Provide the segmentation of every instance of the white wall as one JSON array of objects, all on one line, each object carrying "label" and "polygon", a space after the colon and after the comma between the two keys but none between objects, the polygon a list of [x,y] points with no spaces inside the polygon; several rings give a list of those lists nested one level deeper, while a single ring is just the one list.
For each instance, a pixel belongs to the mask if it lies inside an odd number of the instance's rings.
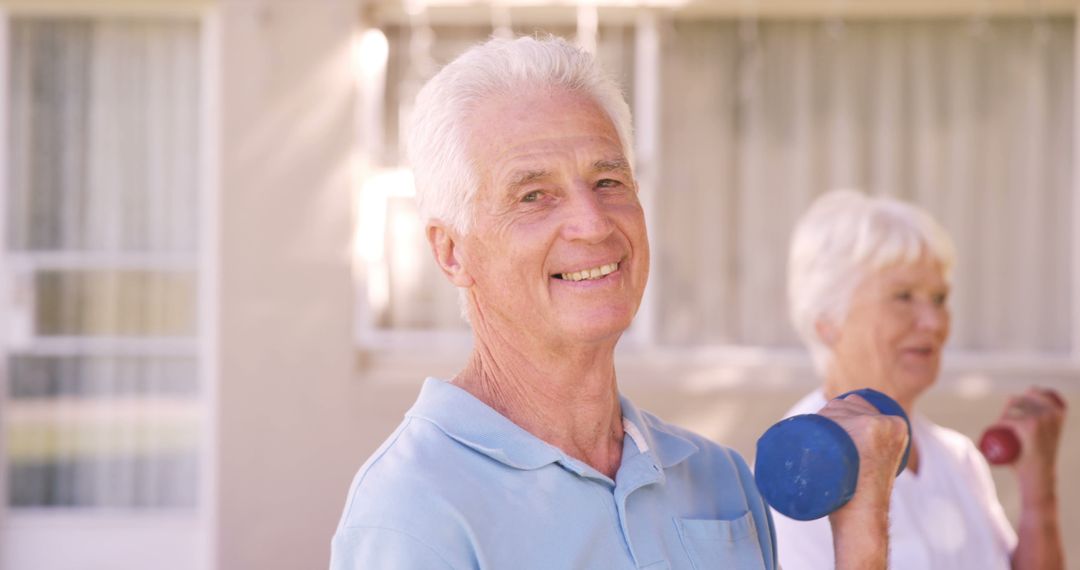
[{"label": "white wall", "polygon": [[217,568],[230,570],[319,568],[327,565],[329,543],[352,471],[369,447],[355,438],[362,429],[364,395],[357,387],[351,342],[350,213],[349,155],[352,142],[352,89],[348,48],[358,4],[351,0],[225,0],[221,8],[221,48],[220,299],[217,488]]}]

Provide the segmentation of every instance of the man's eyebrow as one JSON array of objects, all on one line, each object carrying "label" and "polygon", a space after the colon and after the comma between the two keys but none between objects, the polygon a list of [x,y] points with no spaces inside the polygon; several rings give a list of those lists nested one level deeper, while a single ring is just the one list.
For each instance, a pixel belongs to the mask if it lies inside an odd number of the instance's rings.
[{"label": "man's eyebrow", "polygon": [[[532,169],[515,172],[511,175],[506,186],[508,190],[513,191],[536,181],[545,179],[552,175],[551,171],[542,169]],[[598,160],[593,163],[592,167],[595,172],[616,172],[629,174],[630,168],[628,161],[622,157]]]},{"label": "man's eyebrow", "polygon": [[593,169],[598,172],[613,172],[630,173],[630,166],[628,162],[625,158],[620,157],[613,159],[602,159],[593,163]]},{"label": "man's eyebrow", "polygon": [[507,185],[507,189],[514,190],[531,183],[549,176],[550,172],[546,170],[523,170],[515,173],[511,176]]}]

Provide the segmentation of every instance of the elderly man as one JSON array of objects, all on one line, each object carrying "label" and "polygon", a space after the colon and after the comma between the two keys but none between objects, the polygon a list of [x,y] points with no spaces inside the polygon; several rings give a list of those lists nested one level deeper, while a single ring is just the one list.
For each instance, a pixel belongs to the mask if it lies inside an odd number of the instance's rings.
[{"label": "elderly man", "polygon": [[[461,290],[475,346],[466,367],[448,381],[429,378],[403,422],[356,476],[332,547],[332,569],[447,568],[777,568],[773,523],[744,461],[736,453],[639,410],[617,391],[613,350],[639,306],[648,275],[649,244],[634,177],[629,110],[618,89],[586,53],[559,39],[492,40],[467,52],[437,74],[418,95],[409,149],[415,172],[419,207],[435,259],[447,279]],[[831,516],[838,567],[883,568],[886,556],[888,498],[907,434],[902,421],[878,415],[864,400],[832,401],[823,411],[853,435],[863,464],[854,500]]]}]

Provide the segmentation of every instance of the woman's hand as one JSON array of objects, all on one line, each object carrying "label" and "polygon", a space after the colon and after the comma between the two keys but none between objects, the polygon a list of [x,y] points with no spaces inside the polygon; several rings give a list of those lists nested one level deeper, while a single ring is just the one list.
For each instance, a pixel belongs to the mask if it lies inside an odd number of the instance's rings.
[{"label": "woman's hand", "polygon": [[1026,393],[1009,398],[998,424],[1010,428],[1020,441],[1021,453],[1014,465],[1020,481],[1020,487],[1023,506],[1034,505],[1054,500],[1056,462],[1066,411],[1065,406],[1053,392],[1039,388],[1030,388]]},{"label": "woman's hand", "polygon": [[1010,398],[998,423],[1013,431],[1020,443],[1020,454],[1013,466],[1018,474],[1021,499],[1021,510],[1018,528],[1018,544],[1012,556],[1012,568],[1019,570],[1058,570],[1064,568],[1064,552],[1062,543],[1056,492],[1056,461],[1066,411],[1064,402],[1051,391],[1033,387],[1023,394]]}]

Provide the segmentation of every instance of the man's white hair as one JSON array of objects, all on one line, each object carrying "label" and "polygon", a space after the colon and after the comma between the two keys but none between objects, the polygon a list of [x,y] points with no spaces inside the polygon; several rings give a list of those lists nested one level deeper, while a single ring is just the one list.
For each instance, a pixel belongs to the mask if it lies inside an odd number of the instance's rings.
[{"label": "man's white hair", "polygon": [[913,263],[926,253],[941,263],[946,280],[950,280],[955,257],[954,243],[944,228],[925,211],[913,205],[886,197],[872,197],[850,190],[836,190],[820,196],[798,222],[793,233],[788,262],[788,291],[790,318],[796,331],[809,349],[818,374],[825,375],[832,353],[818,334],[816,324],[823,318],[840,327],[846,316],[852,294],[863,278],[872,272],[895,263]]},{"label": "man's white hair", "polygon": [[617,83],[607,76],[591,54],[561,38],[550,36],[542,38],[493,39],[470,49],[446,66],[427,82],[417,95],[407,142],[409,158],[414,172],[417,204],[421,219],[425,224],[436,218],[458,232],[467,232],[471,222],[470,206],[479,184],[479,166],[468,155],[468,132],[466,124],[473,112],[492,96],[517,94],[532,90],[559,88],[581,93],[593,99],[606,113],[614,125],[628,162],[633,165],[632,127],[630,110]]}]

